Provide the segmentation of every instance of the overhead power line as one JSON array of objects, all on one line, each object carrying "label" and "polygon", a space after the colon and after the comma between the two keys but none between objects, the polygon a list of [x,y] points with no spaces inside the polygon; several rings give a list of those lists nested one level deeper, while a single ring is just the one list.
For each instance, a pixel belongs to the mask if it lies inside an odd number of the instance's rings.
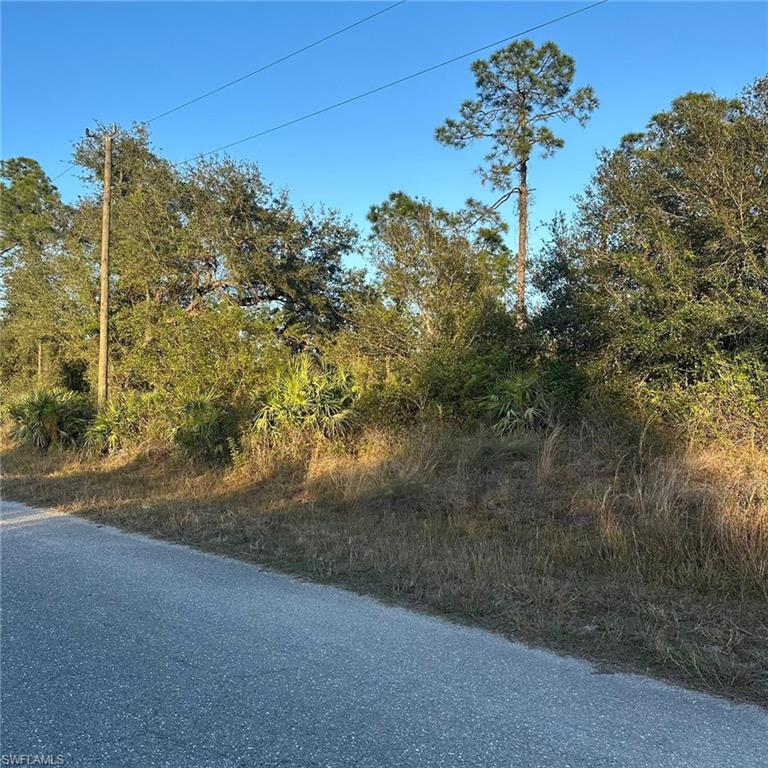
[{"label": "overhead power line", "polygon": [[74,163],[70,163],[66,169],[57,175],[51,178],[51,183],[62,177],[68,173],[74,168],[76,167]]},{"label": "overhead power line", "polygon": [[[466,58],[470,57],[528,34],[606,4],[609,0],[598,1],[533,26],[514,34],[474,49],[348,98],[261,131],[199,154],[192,158],[172,164],[178,166],[187,164],[196,159],[205,157],[291,126],[375,94],[434,71]],[[145,122],[150,122],[201,99],[280,62],[369,19],[407,1],[400,1],[333,34],[315,42],[232,82],[172,109]],[[71,163],[69,167],[52,179],[54,181],[69,172],[76,165]]]},{"label": "overhead power line", "polygon": [[167,116],[245,80],[296,56],[371,20],[405,3],[407,0],[398,0],[398,1],[378,11],[358,20],[319,39],[270,62],[256,69],[237,78],[143,121],[148,124]]},{"label": "overhead power line", "polygon": [[474,49],[366,91],[303,115],[197,155],[173,165],[185,165],[196,159],[208,156],[288,127],[362,99],[454,63],[533,32],[605,4],[609,0],[600,0],[591,4],[536,25],[512,35]]},{"label": "overhead power line", "polygon": [[[148,124],[167,116],[258,74],[334,38],[407,2],[407,0],[398,0],[398,1],[310,43],[287,54],[267,63],[254,70],[185,102],[171,108],[142,122]],[[75,168],[76,163],[69,163],[68,167],[52,178],[51,182],[58,180]]]}]

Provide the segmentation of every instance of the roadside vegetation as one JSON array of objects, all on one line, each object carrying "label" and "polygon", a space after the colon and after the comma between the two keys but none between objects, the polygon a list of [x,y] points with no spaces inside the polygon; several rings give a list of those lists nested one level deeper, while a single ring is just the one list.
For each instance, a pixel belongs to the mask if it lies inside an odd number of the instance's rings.
[{"label": "roadside vegetation", "polygon": [[[454,212],[398,191],[370,209],[370,235],[364,239],[339,212],[293,206],[286,192],[273,189],[253,164],[210,157],[179,169],[156,154],[142,125],[120,132],[114,143],[110,399],[100,410],[94,400],[97,354],[101,160],[97,133],[77,145],[74,158],[93,191],[67,206],[34,159],[2,161],[3,494],[341,584],[494,629],[513,637],[594,658],[606,668],[646,671],[721,694],[768,704],[768,79],[753,82],[738,98],[685,94],[614,149],[605,149],[572,217],[557,217],[541,253],[527,253],[527,179],[539,160],[561,147],[552,118],[586,122],[598,103],[590,87],[574,88],[574,64],[554,46],[521,41],[474,65],[478,93],[436,132],[439,141],[460,148],[478,140],[490,149],[480,174],[500,196],[492,205],[473,200]],[[517,203],[517,249],[510,248],[504,214],[510,199]],[[346,267],[351,255],[368,259],[369,272]]]}]

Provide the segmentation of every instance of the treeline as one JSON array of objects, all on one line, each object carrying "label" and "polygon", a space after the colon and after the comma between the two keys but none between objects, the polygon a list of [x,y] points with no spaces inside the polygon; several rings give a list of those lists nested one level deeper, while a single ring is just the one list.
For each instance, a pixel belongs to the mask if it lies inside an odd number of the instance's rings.
[{"label": "treeline", "polygon": [[[638,133],[600,154],[596,171],[573,216],[554,221],[544,250],[529,261],[523,236],[511,250],[502,205],[514,195],[524,235],[528,162],[539,150],[546,156],[563,144],[546,125],[553,115],[584,122],[597,103],[590,89],[571,90],[574,64],[554,47],[537,49],[524,40],[475,65],[479,96],[438,131],[438,140],[461,147],[484,138],[493,143],[483,174],[500,195],[497,206],[470,200],[462,211],[448,211],[399,191],[370,209],[371,234],[364,241],[352,223],[334,210],[295,207],[286,192],[273,189],[254,164],[213,157],[177,167],[155,153],[143,125],[121,131],[115,141],[113,168],[110,403],[97,414],[93,405],[98,341],[98,268],[101,213],[101,139],[98,132],[77,144],[74,157],[92,191],[68,206],[35,160],[18,157],[2,162],[3,343],[0,365],[4,398],[19,436],[39,444],[84,442],[106,452],[143,442],[172,443],[194,457],[235,460],[255,441],[275,441],[298,430],[329,437],[370,425],[405,426],[429,419],[508,432],[601,413],[672,434],[703,438],[765,440],[768,428],[768,77],[757,81],[735,100],[698,92],[682,96]],[[504,104],[495,85],[512,82],[524,96]],[[373,268],[367,273],[345,266],[352,254],[365,255]],[[527,274],[533,283],[527,308],[518,289]],[[513,143],[505,140],[513,123],[519,131]]]}]

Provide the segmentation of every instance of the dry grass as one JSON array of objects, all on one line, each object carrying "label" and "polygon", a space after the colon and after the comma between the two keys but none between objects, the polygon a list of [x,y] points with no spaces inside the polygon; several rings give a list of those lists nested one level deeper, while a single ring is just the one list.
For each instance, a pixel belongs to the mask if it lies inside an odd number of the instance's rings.
[{"label": "dry grass", "polygon": [[732,697],[768,704],[768,456],[752,448],[692,450],[674,456],[652,457],[641,450],[617,460],[615,448],[558,429],[545,436],[500,439],[490,435],[464,435],[425,429],[406,435],[370,430],[351,446],[290,444],[291,450],[254,449],[250,460],[229,471],[190,467],[166,455],[122,456],[104,460],[63,454],[43,456],[21,446],[6,445],[3,454],[5,493],[10,497],[63,508],[74,513],[270,565],[480,625],[526,641],[596,659],[606,668],[647,672]]}]

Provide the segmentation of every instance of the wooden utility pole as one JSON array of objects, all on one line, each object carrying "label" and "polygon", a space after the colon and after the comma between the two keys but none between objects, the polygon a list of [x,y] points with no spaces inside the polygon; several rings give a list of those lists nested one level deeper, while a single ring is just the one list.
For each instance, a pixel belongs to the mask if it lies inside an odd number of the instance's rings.
[{"label": "wooden utility pole", "polygon": [[526,304],[525,289],[527,258],[528,203],[527,158],[520,163],[519,174],[519,223],[518,250],[516,266],[517,275],[516,288],[517,297],[516,304],[516,325],[519,330],[524,329],[526,322]]},{"label": "wooden utility pole", "polygon": [[109,314],[110,242],[111,188],[112,142],[115,132],[114,126],[104,137],[105,150],[104,161],[103,189],[102,227],[101,250],[99,322],[99,348],[97,402],[100,409],[108,400],[109,350]]}]

